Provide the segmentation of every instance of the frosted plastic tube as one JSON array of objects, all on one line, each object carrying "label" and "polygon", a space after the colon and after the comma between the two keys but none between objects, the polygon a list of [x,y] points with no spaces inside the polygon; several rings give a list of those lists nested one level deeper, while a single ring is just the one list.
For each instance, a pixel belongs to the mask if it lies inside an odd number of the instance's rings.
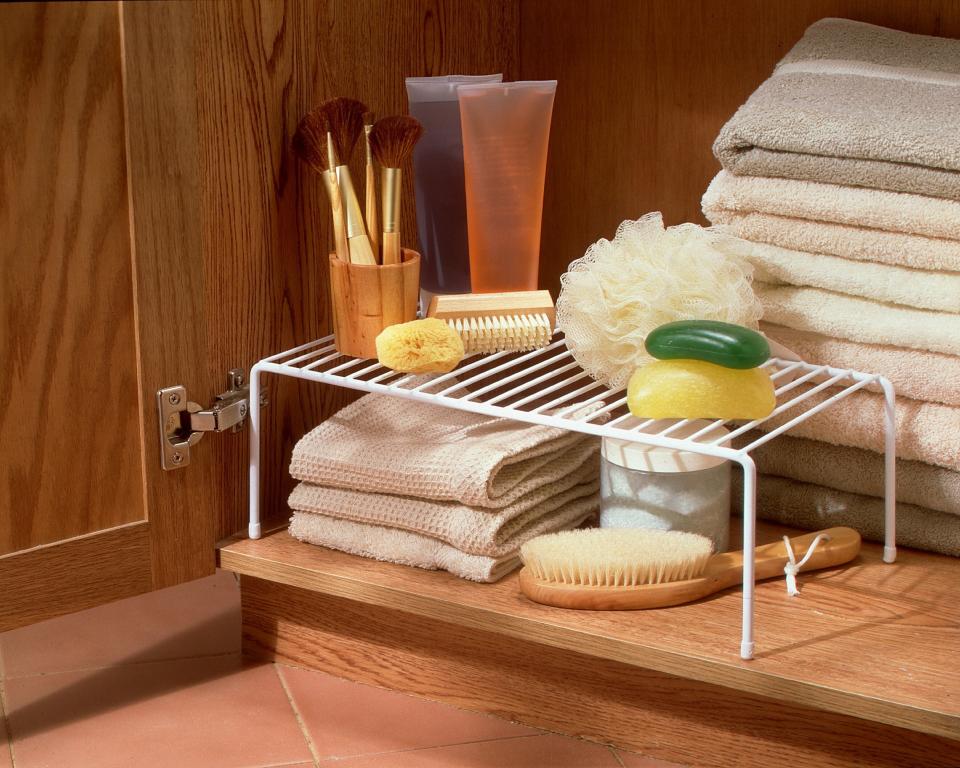
[{"label": "frosted plastic tube", "polygon": [[415,77],[406,79],[409,113],[424,125],[424,135],[414,148],[413,161],[417,222],[421,256],[420,288],[426,293],[469,293],[471,289],[468,250],[462,134],[457,86],[462,84],[502,82],[502,74],[466,76]]},{"label": "frosted plastic tube", "polygon": [[557,81],[526,81],[510,83],[458,86],[463,142],[471,285],[474,293],[525,290],[535,290],[538,286],[538,271],[545,174],[552,111]]}]

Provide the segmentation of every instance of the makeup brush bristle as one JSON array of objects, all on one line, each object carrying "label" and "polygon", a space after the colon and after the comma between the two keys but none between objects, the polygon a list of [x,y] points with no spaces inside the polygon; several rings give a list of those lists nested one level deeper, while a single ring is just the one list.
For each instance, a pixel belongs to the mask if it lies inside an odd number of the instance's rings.
[{"label": "makeup brush bristle", "polygon": [[370,143],[374,157],[381,166],[387,168],[401,168],[413,152],[414,147],[423,133],[423,128],[419,121],[409,116],[393,116],[383,118],[375,123],[370,134]]},{"label": "makeup brush bristle", "polygon": [[316,172],[321,173],[328,169],[327,154],[327,123],[325,117],[315,108],[302,118],[294,134],[292,141],[292,149],[300,160],[311,167]]},{"label": "makeup brush bristle", "polygon": [[331,133],[335,150],[338,160],[342,164],[348,164],[356,143],[364,129],[364,113],[368,111],[366,106],[358,100],[344,97],[339,97],[327,101],[320,105],[317,109],[324,117]]}]

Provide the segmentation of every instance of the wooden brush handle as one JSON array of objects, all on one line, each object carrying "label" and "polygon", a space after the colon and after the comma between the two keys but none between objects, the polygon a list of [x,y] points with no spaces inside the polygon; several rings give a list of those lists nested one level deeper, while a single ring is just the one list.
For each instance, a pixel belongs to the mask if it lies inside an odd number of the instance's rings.
[{"label": "wooden brush handle", "polygon": [[[594,610],[633,610],[668,607],[693,601],[740,583],[742,579],[743,551],[717,554],[711,557],[702,576],[692,580],[630,587],[613,587],[568,585],[539,581],[526,567],[521,571],[519,579],[521,590],[527,597],[535,602],[562,608]],[[858,531],[844,527],[836,527],[792,538],[791,543],[798,563],[818,534],[827,534],[831,539],[821,541],[800,573],[850,562],[860,551],[861,540]],[[755,578],[761,580],[784,575],[783,567],[789,561],[783,540],[757,547],[755,551]]]},{"label": "wooden brush handle", "polygon": [[397,232],[382,232],[382,238],[383,260],[384,265],[399,263],[401,250],[400,245],[400,234]]},{"label": "wooden brush handle", "polygon": [[377,266],[377,261],[375,256],[369,239],[366,234],[360,234],[353,237],[349,238],[349,244],[350,262],[354,264],[373,266]]},{"label": "wooden brush handle", "polygon": [[372,162],[368,162],[366,166],[365,191],[365,202],[366,226],[372,249],[376,255],[379,248],[378,239],[380,228],[378,222],[377,199],[376,192],[374,167]]}]

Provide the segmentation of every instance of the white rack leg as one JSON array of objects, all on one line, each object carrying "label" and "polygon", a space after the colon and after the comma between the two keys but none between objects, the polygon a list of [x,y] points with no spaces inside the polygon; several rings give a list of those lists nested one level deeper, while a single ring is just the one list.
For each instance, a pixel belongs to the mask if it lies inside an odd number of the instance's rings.
[{"label": "white rack leg", "polygon": [[883,390],[885,398],[885,509],[884,531],[885,533],[883,558],[886,563],[893,563],[896,558],[896,425],[895,398],[895,392],[891,382],[882,377],[879,382]]},{"label": "white rack leg", "polygon": [[258,363],[251,369],[249,385],[249,424],[250,444],[249,467],[249,515],[248,534],[251,539],[259,539],[261,535],[260,512],[259,508],[260,496],[259,482],[260,462],[260,381],[261,372]]},{"label": "white rack leg", "polygon": [[757,473],[755,464],[749,455],[744,455],[738,460],[743,469],[743,548],[742,601],[742,631],[740,655],[743,660],[753,659],[754,649],[753,621],[754,617],[755,555],[756,501]]}]

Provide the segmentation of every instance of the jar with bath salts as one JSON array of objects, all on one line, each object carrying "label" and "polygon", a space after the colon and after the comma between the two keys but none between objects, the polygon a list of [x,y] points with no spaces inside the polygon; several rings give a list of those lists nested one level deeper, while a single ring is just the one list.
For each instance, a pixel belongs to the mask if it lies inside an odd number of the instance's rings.
[{"label": "jar with bath salts", "polygon": [[[621,439],[603,438],[601,449],[601,499],[600,528],[651,528],[692,532],[706,536],[713,541],[715,552],[727,551],[729,542],[730,494],[731,470],[729,461],[718,457],[644,444]],[[707,427],[710,422],[694,420],[673,432],[668,437],[685,438]],[[698,439],[709,443],[729,433],[721,427],[716,427]],[[640,431],[659,432],[677,422],[660,420]],[[622,426],[629,429],[640,425],[640,420],[632,419]]]}]

